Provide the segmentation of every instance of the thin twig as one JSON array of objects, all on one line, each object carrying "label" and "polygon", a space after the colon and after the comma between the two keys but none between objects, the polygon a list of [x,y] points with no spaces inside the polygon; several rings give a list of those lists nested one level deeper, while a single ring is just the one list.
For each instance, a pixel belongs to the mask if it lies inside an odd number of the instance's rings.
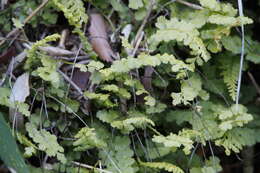
[{"label": "thin twig", "polygon": [[[33,17],[47,4],[49,0],[43,0],[43,1],[30,15],[24,20],[23,25],[27,24],[32,18]],[[5,43],[6,40],[14,35],[18,35],[20,31],[20,28],[16,28],[14,29],[8,33],[5,39],[0,42],[0,46]]]},{"label": "thin twig", "polygon": [[69,30],[67,29],[65,29],[61,32],[61,36],[58,47],[65,49],[65,42],[67,37],[69,33]]},{"label": "thin twig", "polygon": [[131,54],[131,56],[133,56],[134,57],[137,51],[142,40],[144,36],[144,32],[142,31],[140,36],[136,42],[134,49]]},{"label": "thin twig", "polygon": [[155,0],[151,0],[149,8],[145,17],[141,25],[138,30],[135,38],[132,45],[135,45],[132,47],[136,47],[135,46],[137,42],[137,41],[142,34],[144,28],[147,22],[150,15],[155,4]]},{"label": "thin twig", "polygon": [[61,101],[51,95],[48,95],[49,98],[51,98],[66,108],[69,108],[72,114],[76,117],[87,127],[88,127],[88,126],[84,120],[76,113],[71,109],[73,108],[71,108],[66,104],[65,104]]},{"label": "thin twig", "polygon": [[74,161],[72,161],[73,164],[77,166],[84,167],[84,168],[98,170],[99,172],[106,173],[113,173],[109,171],[108,171],[98,168],[85,164]]},{"label": "thin twig", "polygon": [[25,19],[23,24],[24,24],[28,23],[31,19],[33,17],[47,4],[49,0],[43,0],[43,1],[30,15]]},{"label": "thin twig", "polygon": [[204,9],[202,6],[195,4],[182,0],[174,0],[177,2],[190,7],[197,10],[200,10]]},{"label": "thin twig", "polygon": [[260,88],[256,81],[254,77],[251,73],[252,72],[247,72],[248,75],[256,90],[259,95],[260,95]]},{"label": "thin twig", "polygon": [[58,71],[63,77],[67,82],[69,82],[72,87],[77,90],[79,94],[85,97],[83,92],[82,91],[69,77],[64,73],[60,70],[58,68]]}]

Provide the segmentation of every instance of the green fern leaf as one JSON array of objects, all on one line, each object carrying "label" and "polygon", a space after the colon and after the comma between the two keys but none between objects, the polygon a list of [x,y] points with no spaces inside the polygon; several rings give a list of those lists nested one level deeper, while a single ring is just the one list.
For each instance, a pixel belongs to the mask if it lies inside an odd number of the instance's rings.
[{"label": "green fern leaf", "polygon": [[210,159],[205,161],[205,166],[198,167],[194,167],[190,169],[190,173],[217,173],[221,171],[222,171],[222,167],[221,167],[219,158],[215,156],[215,157],[210,156],[212,157],[208,158]]},{"label": "green fern leaf", "polygon": [[221,108],[215,112],[215,113],[221,122],[218,127],[224,131],[232,129],[234,127],[238,127],[236,126],[242,127],[245,123],[246,125],[249,121],[253,120],[253,116],[252,115],[247,113],[247,109],[242,105],[233,105],[229,108],[225,109],[226,108]]},{"label": "green fern leaf", "polygon": [[35,71],[35,73],[39,75],[43,80],[51,82],[52,86],[56,87],[57,89],[60,85],[60,76],[58,72],[57,71],[57,65],[56,60],[46,55],[42,55],[41,58],[41,60],[43,67],[38,67]]},{"label": "green fern leaf", "polygon": [[94,131],[96,129],[85,127],[84,128],[80,128],[82,129],[75,135],[76,140],[77,139],[74,143],[73,141],[73,146],[77,147],[73,149],[76,151],[84,151],[88,149],[95,148],[93,147],[102,148],[106,147],[106,143],[103,140],[99,139]]},{"label": "green fern leaf", "polygon": [[116,94],[120,97],[127,98],[125,99],[130,99],[131,95],[127,90],[123,88],[120,88],[116,85],[112,84],[110,85],[104,85],[102,86],[102,90],[108,91]]},{"label": "green fern leaf", "polygon": [[165,162],[143,162],[139,161],[140,165],[143,166],[151,168],[160,169],[162,169],[172,173],[184,173],[184,171],[182,169],[175,165]]},{"label": "green fern leaf", "polygon": [[218,146],[223,146],[225,149],[225,153],[228,155],[230,155],[232,151],[236,153],[239,153],[245,145],[246,146],[251,146],[256,143],[254,135],[254,131],[250,129],[246,128],[234,128],[234,129],[227,131],[222,138],[215,141],[215,144]]},{"label": "green fern leaf", "polygon": [[211,10],[218,11],[221,9],[220,3],[218,2],[216,1],[218,0],[199,0],[199,1],[202,6],[207,8]]},{"label": "green fern leaf", "polygon": [[[171,147],[169,148],[175,147],[173,148],[178,148],[182,146],[184,146],[183,151],[186,153],[184,154],[189,154],[191,150],[193,147],[193,142],[189,136],[188,137],[187,133],[184,135],[180,134],[183,132],[180,132],[179,135],[178,135],[171,133],[167,136],[154,136],[152,140],[157,143],[161,143],[164,144],[165,147]],[[189,131],[188,133],[190,133]]]},{"label": "green fern leaf", "polygon": [[27,55],[27,59],[25,65],[25,69],[30,69],[31,66],[34,60],[38,58],[40,59],[39,54],[37,53],[39,53],[38,49],[40,46],[44,46],[47,45],[47,42],[55,41],[60,38],[60,35],[58,34],[55,34],[48,36],[43,39],[38,41],[32,45],[30,50],[28,50]]},{"label": "green fern leaf", "polygon": [[36,154],[37,149],[38,149],[36,145],[35,145],[25,136],[19,133],[17,133],[17,138],[20,143],[26,146],[25,148],[24,157],[30,157],[34,155],[35,154]]},{"label": "green fern leaf", "polygon": [[217,12],[222,14],[225,15],[233,17],[236,15],[237,15],[237,9],[233,8],[232,4],[228,3],[220,3],[216,0],[199,0],[200,4],[208,10],[208,9],[214,12]]},{"label": "green fern leaf", "polygon": [[165,54],[150,55],[142,53],[136,58],[130,57],[115,61],[114,62],[111,67],[111,68],[101,70],[101,73],[107,77],[108,74],[115,73],[124,73],[129,72],[129,71],[134,69],[138,69],[145,66],[151,66],[155,67],[160,65],[163,64],[171,64],[172,66],[172,71],[178,73],[177,78],[179,78],[184,77],[186,73],[185,72],[186,70],[191,71],[193,71],[193,66],[186,64],[182,61],[175,58],[173,55]]},{"label": "green fern leaf", "polygon": [[82,1],[83,0],[70,0],[66,1],[62,0],[52,0],[56,7],[63,12],[65,17],[68,19],[69,23],[77,28],[81,28],[83,23],[87,23],[88,19],[88,17],[85,10],[84,5]]},{"label": "green fern leaf", "polygon": [[58,144],[56,136],[51,134],[47,131],[43,129],[42,128],[39,132],[34,124],[30,123],[26,123],[26,129],[29,135],[33,140],[34,142],[38,144],[38,149],[42,151],[45,151],[47,155],[51,157],[56,156],[58,160],[62,162],[62,163],[66,163],[66,159],[63,153],[64,151],[64,149]]},{"label": "green fern leaf", "polygon": [[208,22],[211,23],[220,25],[233,26],[231,27],[240,26],[242,24],[244,25],[253,23],[253,20],[247,17],[236,17],[238,18],[234,17],[227,16],[216,14],[218,15],[212,15],[208,18]]},{"label": "green fern leaf", "polygon": [[99,152],[99,156],[100,156],[102,160],[104,165],[108,168],[105,169],[114,173],[133,173],[137,172],[137,168],[134,166],[135,162],[133,158],[134,152],[131,150],[130,145],[130,141],[129,137],[125,136],[117,136],[112,139],[107,148],[104,149]]},{"label": "green fern leaf", "polygon": [[[127,134],[134,130],[136,128],[144,128],[149,125],[153,126],[155,125],[153,121],[141,114],[137,116],[129,117],[122,120],[121,116],[120,118],[120,113],[117,111],[113,111],[111,110],[107,111],[103,110],[97,112],[97,117],[102,121],[110,124],[111,126],[120,130],[124,133],[128,133]],[[128,114],[135,114],[134,112],[132,113],[131,112]]]},{"label": "green fern leaf", "polygon": [[219,58],[219,61],[221,65],[220,68],[222,70],[221,75],[223,76],[224,82],[227,86],[229,93],[232,99],[235,100],[237,89],[237,80],[239,72],[240,62],[238,58],[233,56],[230,56],[230,54],[225,54]]},{"label": "green fern leaf", "polygon": [[129,8],[136,9],[143,7],[144,5],[142,0],[130,0],[129,3]]},{"label": "green fern leaf", "polygon": [[199,36],[199,32],[194,25],[183,20],[180,20],[176,18],[172,18],[168,20],[163,17],[159,17],[157,22],[156,25],[158,29],[156,33],[150,37],[149,42],[151,46],[152,49],[155,49],[158,44],[163,41],[168,42],[172,40],[176,40],[177,42],[181,42],[185,45],[190,47],[192,51],[191,54],[200,57],[205,61],[207,61],[210,59],[210,55],[207,51],[205,46],[203,42]]},{"label": "green fern leaf", "polygon": [[153,126],[155,125],[154,122],[146,117],[135,117],[131,118],[128,118],[124,120],[120,121],[122,120],[113,121],[111,124],[112,127],[120,129],[123,133],[127,133],[127,134],[134,130],[136,128],[144,128],[149,125]]},{"label": "green fern leaf", "polygon": [[192,75],[189,79],[181,81],[181,92],[179,93],[174,93],[174,92],[171,94],[173,101],[172,100],[173,105],[177,105],[183,103],[184,105],[188,105],[190,101],[191,101],[197,97],[198,96],[200,96],[203,100],[207,100],[209,97],[208,93],[206,91],[202,90],[202,83],[200,77],[197,75]]},{"label": "green fern leaf", "polygon": [[94,93],[86,91],[85,93],[84,91],[84,96],[85,96],[90,99],[93,100],[94,100],[103,105],[106,107],[114,107],[118,104],[116,103],[114,103],[109,99],[110,95],[108,94]]}]

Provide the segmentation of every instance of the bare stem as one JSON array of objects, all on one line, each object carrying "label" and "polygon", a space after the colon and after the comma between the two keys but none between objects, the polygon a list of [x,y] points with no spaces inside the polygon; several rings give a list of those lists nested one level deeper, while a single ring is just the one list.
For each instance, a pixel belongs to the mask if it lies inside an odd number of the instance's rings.
[{"label": "bare stem", "polygon": [[260,88],[256,81],[254,77],[251,73],[252,72],[247,72],[248,75],[256,90],[259,95],[260,95]]},{"label": "bare stem", "polygon": [[113,173],[109,171],[108,171],[98,168],[85,164],[74,161],[71,162],[75,165],[89,169],[93,169],[97,170],[102,173]]},{"label": "bare stem", "polygon": [[200,10],[204,9],[202,6],[195,4],[182,0],[174,0],[177,2],[190,7],[197,10]]},{"label": "bare stem", "polygon": [[69,83],[73,88],[77,90],[77,91],[80,95],[84,96],[85,100],[86,99],[88,98],[85,98],[84,94],[80,88],[70,79],[67,75],[60,70],[58,68],[58,71],[63,77],[68,83],[69,81]]},{"label": "bare stem", "polygon": [[135,46],[137,42],[137,41],[142,34],[143,30],[145,26],[152,11],[153,7],[155,4],[155,0],[151,0],[149,8],[145,17],[141,25],[138,30],[135,38],[133,42],[134,48]]}]

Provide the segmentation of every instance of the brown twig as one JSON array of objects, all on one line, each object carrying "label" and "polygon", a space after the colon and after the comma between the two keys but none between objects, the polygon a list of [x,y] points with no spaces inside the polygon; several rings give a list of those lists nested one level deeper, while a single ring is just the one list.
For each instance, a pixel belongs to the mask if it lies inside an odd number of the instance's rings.
[{"label": "brown twig", "polygon": [[141,32],[141,34],[137,41],[136,42],[134,49],[131,54],[131,56],[135,56],[136,53],[142,40],[144,36],[144,32]]},{"label": "brown twig", "polygon": [[77,92],[81,95],[86,99],[87,99],[84,95],[84,94],[80,88],[70,79],[67,75],[60,70],[58,68],[58,71],[63,77],[67,82],[69,82],[72,87],[77,90]]},{"label": "brown twig", "polygon": [[260,88],[255,79],[251,73],[252,72],[247,72],[248,75],[256,90],[259,95],[260,95]]},{"label": "brown twig", "polygon": [[97,170],[102,173],[113,173],[109,171],[108,171],[98,168],[85,164],[74,161],[72,161],[73,164],[77,166],[83,167],[89,169]]},{"label": "brown twig", "polygon": [[155,0],[151,0],[150,2],[150,6],[149,7],[146,15],[141,25],[138,30],[134,40],[133,41],[132,45],[134,46],[132,47],[136,47],[137,41],[138,41],[140,36],[141,36],[145,26],[151,13],[153,8],[155,4]]},{"label": "brown twig", "polygon": [[33,17],[47,4],[49,0],[43,0],[43,1],[30,15],[24,20],[24,24],[28,23],[31,19]]},{"label": "brown twig", "polygon": [[[59,56],[54,56],[56,57],[52,57],[57,60],[62,60],[69,61],[70,62],[75,60],[74,56],[73,58],[69,57]],[[77,61],[88,60],[89,60],[89,56],[78,56]]]}]

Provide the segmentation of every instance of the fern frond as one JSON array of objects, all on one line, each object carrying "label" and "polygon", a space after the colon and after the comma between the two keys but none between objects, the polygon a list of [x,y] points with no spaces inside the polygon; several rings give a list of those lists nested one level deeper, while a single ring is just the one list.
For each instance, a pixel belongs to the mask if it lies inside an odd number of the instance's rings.
[{"label": "fern frond", "polygon": [[184,171],[182,169],[175,165],[165,162],[145,162],[139,161],[140,165],[151,168],[160,169],[162,169],[172,173],[184,173]]},{"label": "fern frond", "polygon": [[35,145],[24,135],[18,132],[17,133],[16,132],[17,138],[20,144],[22,144],[26,146],[25,148],[24,157],[31,157],[31,156],[36,154],[37,149],[38,149],[36,145]]},{"label": "fern frond", "polygon": [[93,148],[93,147],[102,148],[106,146],[106,144],[103,140],[99,139],[94,131],[96,129],[92,128],[84,127],[85,128],[81,128],[81,129],[75,136],[76,140],[77,139],[74,143],[73,141],[73,146],[77,147],[73,150],[78,151],[85,151],[85,150]]},{"label": "fern frond", "polygon": [[208,159],[210,160],[205,160],[205,165],[202,166],[202,165],[198,167],[194,167],[190,169],[190,172],[193,173],[214,173],[221,172],[222,170],[222,168],[220,164],[220,160],[219,158],[215,156],[212,156]]},{"label": "fern frond", "polygon": [[254,132],[252,129],[244,128],[236,128],[226,132],[224,136],[220,139],[216,140],[215,143],[218,146],[222,146],[226,149],[225,150],[226,155],[230,155],[232,151],[236,153],[239,153],[241,149],[245,146],[250,146],[256,143],[256,139],[254,136]]},{"label": "fern frond", "polygon": [[123,133],[127,133],[127,134],[134,130],[136,128],[143,128],[149,125],[153,126],[155,125],[154,122],[146,117],[134,117],[132,118],[128,118],[124,120],[118,120],[111,123],[111,126],[115,128],[120,129]]},{"label": "fern frond", "polygon": [[62,162],[62,163],[66,163],[66,159],[64,155],[64,151],[63,147],[58,144],[56,136],[51,134],[47,131],[43,129],[42,129],[39,131],[36,126],[32,123],[26,123],[26,129],[29,135],[33,140],[34,142],[38,144],[38,149],[42,151],[45,151],[47,155],[51,157],[56,156],[58,160]]},{"label": "fern frond", "polygon": [[47,42],[55,41],[59,39],[60,37],[60,35],[58,34],[53,34],[48,36],[43,39],[36,42],[32,45],[30,50],[28,50],[27,55],[27,59],[25,65],[25,69],[30,69],[31,66],[34,60],[38,58],[38,48],[41,46],[43,46],[47,44]]},{"label": "fern frond", "polygon": [[182,78],[186,76],[186,71],[193,71],[194,67],[191,65],[187,64],[182,61],[177,59],[172,55],[166,54],[168,53],[162,54],[150,55],[148,54],[142,53],[136,58],[131,57],[124,58],[120,60],[114,61],[114,62],[111,67],[106,69],[100,70],[100,71],[106,78],[109,75],[117,73],[126,73],[134,69],[138,69],[146,66],[150,66],[154,67],[158,66],[162,64],[170,64],[172,67],[172,71],[176,73],[177,73],[177,78]]},{"label": "fern frond", "polygon": [[247,113],[247,108],[242,105],[238,104],[239,105],[233,105],[229,108],[223,108],[217,109],[215,113],[217,116],[220,121],[221,119],[221,123],[219,124],[219,128],[224,131],[226,131],[238,126],[241,127],[249,122],[253,120],[253,116],[251,114]]},{"label": "fern frond", "polygon": [[169,134],[171,135],[165,136],[160,135],[158,136],[154,136],[152,140],[157,143],[161,143],[162,144],[166,147],[172,148],[173,147],[180,148],[178,147],[184,146],[183,150],[185,154],[189,154],[193,146],[194,141],[192,139],[191,141],[191,136],[194,136],[194,131],[186,130],[182,130],[178,135],[171,133]]},{"label": "fern frond", "polygon": [[57,8],[63,12],[65,17],[68,19],[69,24],[74,26],[77,28],[81,28],[83,23],[87,23],[88,17],[85,10],[84,5],[82,1],[83,0],[52,0],[54,4],[55,4]]},{"label": "fern frond", "polygon": [[108,94],[95,93],[86,91],[85,93],[84,91],[84,96],[85,96],[90,99],[94,100],[99,103],[109,108],[109,107],[113,107],[117,106],[117,103],[114,103],[109,99],[110,95]]},{"label": "fern frond", "polygon": [[106,148],[99,152],[99,155],[102,160],[104,165],[107,167],[106,169],[114,173],[136,173],[138,168],[134,166],[136,162],[133,157],[134,153],[131,149],[130,146],[130,140],[128,136],[117,136],[112,139],[107,148]]},{"label": "fern frond", "polygon": [[220,69],[223,71],[220,73],[223,77],[224,83],[226,84],[230,95],[233,100],[235,100],[236,96],[237,86],[237,77],[239,73],[239,68],[240,66],[239,59],[235,57],[229,56],[229,54],[226,54],[220,58],[219,59],[220,65],[221,63]]},{"label": "fern frond", "polygon": [[111,84],[109,85],[104,85],[102,86],[102,90],[108,91],[116,94],[121,97],[128,99],[132,96],[131,95],[127,90],[123,88],[119,88],[117,85]]},{"label": "fern frond", "polygon": [[206,48],[202,40],[199,36],[199,32],[194,25],[183,20],[180,20],[176,18],[171,18],[173,19],[168,20],[163,17],[159,17],[157,22],[156,25],[158,29],[156,33],[150,37],[149,42],[151,46],[152,49],[155,49],[158,44],[163,41],[168,42],[172,40],[176,40],[177,42],[181,42],[185,45],[190,47],[192,51],[191,54],[200,57],[205,61],[209,60],[210,59],[210,55],[206,49]]},{"label": "fern frond", "polygon": [[173,92],[171,95],[172,99],[173,99],[172,103],[173,105],[177,105],[182,103],[185,105],[191,104],[189,102],[196,98],[198,96],[204,100],[206,100],[209,98],[209,94],[204,90],[202,88],[202,82],[199,76],[195,74],[195,75],[193,74],[189,79],[181,81],[181,92],[177,93]]},{"label": "fern frond", "polygon": [[155,125],[153,121],[143,115],[140,116],[130,117],[122,120],[118,111],[109,111],[101,110],[103,111],[98,111],[97,116],[101,121],[108,123],[113,127],[118,129],[122,131],[123,133],[127,133],[127,134],[134,130],[136,128],[144,128],[149,125],[153,126]]},{"label": "fern frond", "polygon": [[240,26],[242,23],[243,25],[250,24],[253,22],[252,19],[251,19],[247,17],[233,17],[221,15],[212,15],[208,18],[208,22],[211,23],[220,25],[233,26],[231,27]]}]

